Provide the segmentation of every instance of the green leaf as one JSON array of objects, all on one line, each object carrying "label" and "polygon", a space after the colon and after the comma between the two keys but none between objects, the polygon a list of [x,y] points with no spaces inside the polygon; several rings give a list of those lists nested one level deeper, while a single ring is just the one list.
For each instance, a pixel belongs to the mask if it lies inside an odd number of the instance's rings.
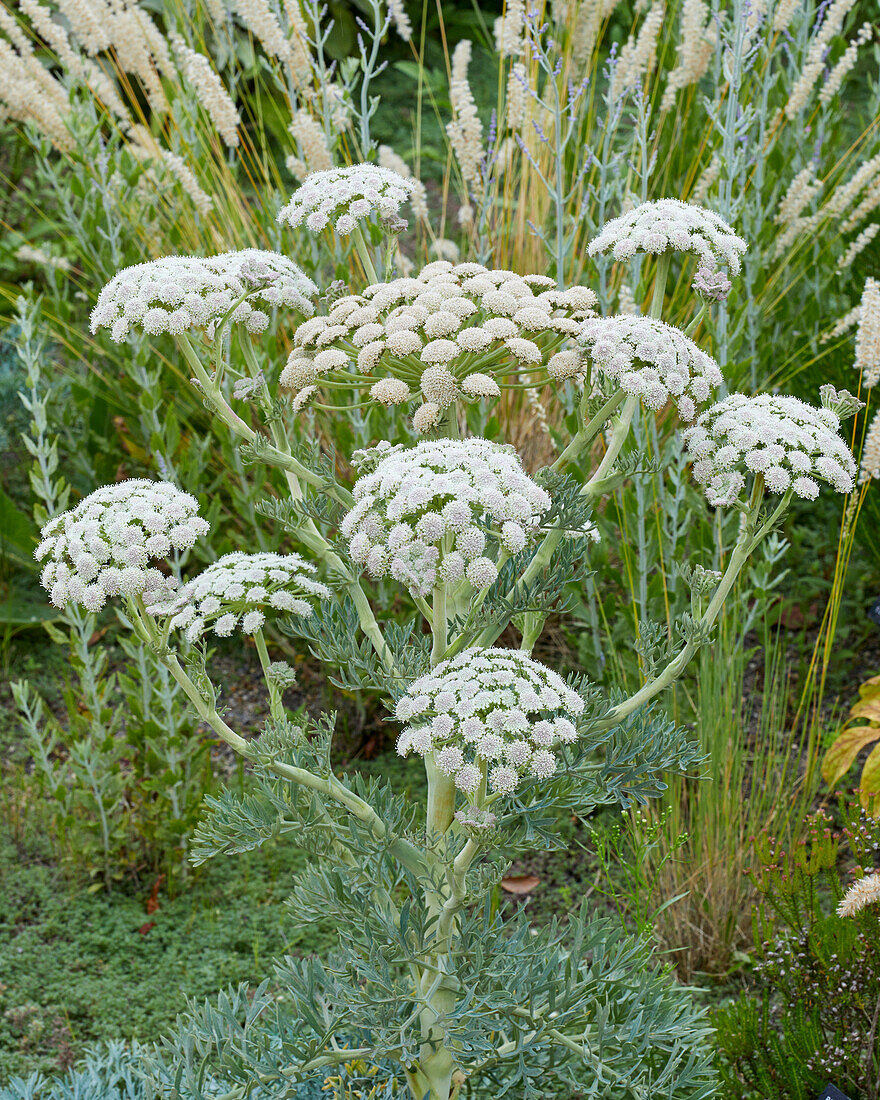
[{"label": "green leaf", "polygon": [[0,603],[0,623],[13,626],[25,627],[31,625],[41,624],[58,618],[59,614],[58,610],[46,604],[27,600],[12,599]]},{"label": "green leaf", "polygon": [[33,552],[38,540],[36,526],[33,520],[16,506],[15,502],[0,488],[0,553],[17,564],[29,569],[36,569],[36,564],[33,557]]}]

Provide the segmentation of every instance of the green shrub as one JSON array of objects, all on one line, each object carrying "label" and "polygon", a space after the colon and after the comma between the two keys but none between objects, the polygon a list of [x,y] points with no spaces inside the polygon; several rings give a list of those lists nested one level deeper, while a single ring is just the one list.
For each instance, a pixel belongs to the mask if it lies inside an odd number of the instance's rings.
[{"label": "green shrub", "polygon": [[880,1046],[877,1029],[880,1012],[880,904],[875,901],[849,916],[834,912],[845,896],[845,880],[840,868],[842,856],[855,861],[857,875],[880,862],[880,824],[859,807],[841,804],[844,822],[839,834],[831,831],[831,818],[820,811],[808,821],[806,839],[787,852],[765,834],[756,844],[757,870],[753,877],[762,899],[755,913],[758,992],[744,996],[716,1013],[717,1040],[722,1056],[723,1095],[732,1099],[746,1096],[771,1100],[812,1100],[831,1079],[853,1100],[876,1100],[880,1092]]}]

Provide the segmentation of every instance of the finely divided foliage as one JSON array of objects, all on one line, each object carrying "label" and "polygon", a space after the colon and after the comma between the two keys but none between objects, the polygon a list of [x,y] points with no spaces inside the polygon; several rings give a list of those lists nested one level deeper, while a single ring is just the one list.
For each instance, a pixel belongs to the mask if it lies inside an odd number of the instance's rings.
[{"label": "finely divided foliage", "polygon": [[[121,272],[102,292],[92,321],[122,340],[134,324],[175,337],[219,428],[244,441],[246,458],[281,468],[290,500],[264,502],[308,558],[296,553],[228,553],[178,588],[155,564],[208,534],[194,499],[169,484],[137,481],[104,487],[46,525],[38,552],[52,602],[78,601],[95,610],[117,594],[133,629],[167,667],[213,732],[254,764],[255,793],[214,799],[197,838],[196,858],[245,850],[288,832],[315,858],[296,882],[291,902],[301,921],[330,917],[347,932],[327,961],[285,959],[276,968],[285,1001],[235,992],[193,1013],[149,1060],[154,1083],[202,1099],[214,1089],[204,1072],[210,1064],[230,1079],[231,1095],[322,1080],[331,1068],[362,1059],[381,1078],[380,1095],[455,1100],[466,1083],[533,1100],[549,1092],[702,1100],[713,1088],[701,1014],[650,958],[648,946],[592,918],[586,904],[565,923],[533,932],[524,914],[510,921],[492,907],[492,891],[516,855],[565,844],[559,821],[603,804],[641,802],[663,790],[663,772],[687,773],[698,759],[686,733],[652,711],[652,701],[679,676],[711,632],[727,594],[794,494],[814,498],[821,481],[850,492],[856,470],[839,425],[861,403],[824,386],[819,410],[789,397],[732,395],[707,410],[683,436],[711,502],[737,506],[742,520],[724,572],[690,568],[691,611],[675,625],[682,644],[665,665],[652,664],[639,691],[611,702],[583,678],[571,682],[530,655],[550,614],[598,532],[591,516],[613,486],[642,472],[630,441],[634,420],[673,401],[686,421],[722,381],[719,365],[686,334],[659,319],[673,252],[697,253],[705,311],[724,298],[729,284],[714,266],[738,273],[745,244],[712,212],[672,202],[648,203],[606,226],[592,251],[657,254],[652,316],[596,317],[593,291],[472,263],[434,262],[414,276],[377,281],[361,223],[376,212],[389,247],[398,231],[397,212],[412,188],[390,170],[363,165],[307,178],[281,219],[350,235],[370,283],[358,293],[326,295],[327,312],[298,323],[276,400],[251,344],[269,320],[251,301],[292,314],[310,314],[317,289],[282,255],[249,251],[204,260],[175,257]],[[270,657],[262,629],[270,616],[290,633],[301,632],[346,681],[379,694],[402,728],[396,749],[427,772],[426,805],[396,796],[387,784],[336,774],[331,756],[333,718],[290,720],[281,701],[292,670]],[[577,380],[573,433],[553,467],[531,476],[514,448],[470,434],[469,408],[505,389],[554,387],[569,402],[569,379]],[[242,738],[224,720],[202,647],[180,661],[174,647],[177,629],[193,644],[208,635],[252,634],[265,675],[272,717],[256,742]],[[404,442],[384,438],[347,456],[357,475],[348,489],[334,464],[291,438],[297,412],[318,392],[357,391]],[[223,374],[238,374],[233,397],[259,396],[271,442],[230,410]],[[408,623],[384,621],[375,581],[388,577],[412,598]],[[214,365],[210,372],[186,334],[191,327],[205,327]],[[405,418],[393,410],[420,397],[411,426],[430,437],[413,443]],[[520,633],[518,650],[495,645],[508,623]],[[771,516],[763,508],[764,489],[782,495]],[[604,429],[604,450],[592,474],[589,456]],[[244,321],[227,341],[224,322]]]}]

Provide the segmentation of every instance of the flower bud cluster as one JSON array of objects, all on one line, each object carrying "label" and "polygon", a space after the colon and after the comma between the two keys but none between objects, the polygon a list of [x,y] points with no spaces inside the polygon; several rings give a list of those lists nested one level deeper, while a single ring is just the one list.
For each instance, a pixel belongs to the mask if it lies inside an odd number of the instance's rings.
[{"label": "flower bud cluster", "polygon": [[38,562],[47,559],[41,574],[41,584],[49,591],[52,604],[60,608],[69,603],[80,604],[90,612],[98,611],[109,596],[142,597],[147,605],[167,599],[176,582],[149,563],[166,558],[173,551],[187,550],[210,529],[207,521],[198,516],[198,500],[169,483],[134,479],[98,488],[74,508],[55,517],[41,529],[42,540],[34,552]]},{"label": "flower bud cluster", "polygon": [[555,672],[519,651],[496,648],[483,649],[474,647],[438,664],[431,672],[414,681],[396,705],[395,717],[406,724],[397,741],[397,752],[405,758],[411,751],[423,756],[430,753],[437,768],[453,778],[456,786],[469,795],[476,795],[486,777],[491,792],[504,795],[512,793],[525,775],[547,780],[555,773],[558,762],[552,748],[577,740],[577,728],[570,719],[584,711],[584,700]]},{"label": "flower bud cluster", "polygon": [[194,642],[210,629],[216,636],[229,636],[237,629],[246,634],[253,634],[264,625],[268,611],[308,617],[313,611],[305,596],[329,599],[331,591],[311,576],[316,570],[315,566],[297,554],[255,553],[232,552],[215,561],[200,574],[182,586],[172,600],[152,608],[155,615],[169,618],[170,629],[185,629],[187,640]]},{"label": "flower bud cluster", "polygon": [[592,315],[596,297],[590,289],[578,286],[559,292],[549,277],[488,269],[480,264],[434,261],[414,277],[397,279],[367,287],[363,294],[337,299],[326,316],[315,317],[299,326],[295,334],[295,347],[279,380],[283,387],[297,392],[322,380],[345,381],[354,388],[368,388],[372,399],[387,406],[409,403],[419,390],[424,402],[414,418],[417,429],[427,431],[438,423],[442,411],[458,399],[498,398],[506,376],[520,382],[519,372],[539,372],[564,339],[576,334],[583,320]]},{"label": "flower bud cluster", "polygon": [[[134,326],[140,326],[146,334],[180,334],[191,328],[212,328],[250,288],[253,292],[251,297],[270,307],[287,306],[309,317],[315,310],[310,298],[318,295],[317,287],[290,259],[278,253],[256,249],[246,249],[208,257],[170,256],[125,268],[116,274],[101,291],[90,318],[91,331],[109,327],[113,341],[122,342]],[[269,323],[268,313],[243,300],[235,309],[230,320],[244,325],[247,331],[257,333],[264,331]]]},{"label": "flower bud cluster", "polygon": [[672,397],[683,419],[693,420],[697,405],[709,399],[711,389],[722,382],[721,372],[716,362],[678,329],[664,322],[649,317],[621,314],[611,317],[590,319],[583,323],[578,339],[600,370],[619,385],[627,394],[640,396],[650,408],[661,409]]},{"label": "flower bud cluster", "polygon": [[741,271],[741,259],[747,248],[746,242],[734,232],[730,225],[711,210],[675,199],[662,199],[643,203],[624,215],[608,221],[588,246],[589,254],[593,256],[610,252],[616,260],[627,261],[637,253],[661,254],[671,250],[693,253],[698,257],[699,266],[713,271],[723,263],[735,276]]},{"label": "flower bud cluster", "polygon": [[722,302],[726,300],[732,288],[732,283],[723,271],[713,271],[708,268],[700,268],[696,271],[691,287],[707,302]]},{"label": "flower bud cluster", "polygon": [[684,431],[683,438],[693,465],[694,478],[706,489],[707,500],[715,506],[731,504],[739,497],[748,473],[762,474],[766,488],[772,493],[783,493],[790,489],[799,497],[814,500],[820,490],[816,479],[827,481],[837,492],[848,493],[853,489],[856,467],[852,454],[839,433],[840,419],[833,409],[813,407],[794,397],[764,394],[751,397],[735,393],[707,409],[693,426]]},{"label": "flower bud cluster", "polygon": [[410,448],[398,446],[386,450],[372,471],[359,477],[353,489],[355,504],[340,526],[341,534],[349,540],[349,556],[375,577],[390,575],[418,595],[427,596],[438,583],[454,583],[464,578],[476,590],[488,589],[498,577],[497,565],[487,554],[487,532],[510,555],[525,548],[528,533],[551,503],[549,495],[526,474],[514,449],[477,438],[460,440],[423,441]]},{"label": "flower bud cluster", "polygon": [[410,197],[416,188],[416,182],[388,168],[370,164],[358,164],[347,168],[334,168],[311,173],[293,194],[288,204],[279,212],[278,221],[294,228],[304,223],[308,230],[317,234],[332,223],[336,232],[346,236],[355,229],[358,223],[374,214],[395,224],[401,207]]}]

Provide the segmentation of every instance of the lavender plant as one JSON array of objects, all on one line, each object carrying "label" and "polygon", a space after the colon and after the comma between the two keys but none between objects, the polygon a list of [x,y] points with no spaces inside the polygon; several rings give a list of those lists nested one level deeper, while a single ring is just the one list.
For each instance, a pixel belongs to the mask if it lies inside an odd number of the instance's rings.
[{"label": "lavender plant", "polygon": [[[211,280],[195,260],[159,260],[114,277],[100,294],[92,325],[138,329],[159,309],[220,432],[234,436],[246,461],[282,471],[287,493],[260,502],[296,546],[296,554],[235,553],[179,586],[162,562],[173,549],[192,548],[209,533],[194,497],[170,483],[133,479],[99,489],[46,524],[36,554],[53,604],[94,609],[118,600],[135,635],[169,671],[204,722],[252,766],[255,786],[245,797],[229,791],[211,803],[192,850],[196,862],[286,836],[315,857],[294,885],[290,904],[301,922],[330,917],[345,933],[328,959],[279,959],[274,978],[282,999],[264,983],[252,998],[241,989],[193,1011],[150,1062],[156,1090],[202,1097],[208,1064],[232,1082],[230,1100],[262,1088],[287,1089],[335,1066],[358,1063],[385,1073],[380,1093],[429,1100],[496,1094],[709,1097],[714,1088],[704,1016],[652,956],[649,943],[596,916],[588,903],[541,930],[493,906],[493,889],[515,857],[565,844],[560,815],[644,803],[664,790],[664,775],[693,773],[701,760],[687,733],[653,705],[710,639],[723,604],[747,563],[796,497],[851,490],[857,467],[838,430],[860,403],[827,385],[818,409],[790,399],[733,395],[697,414],[722,378],[719,364],[661,316],[673,253],[696,251],[701,282],[719,284],[718,260],[736,277],[745,244],[712,212],[666,203],[659,226],[643,235],[641,218],[610,221],[597,244],[656,256],[651,316],[598,319],[588,287],[560,291],[541,276],[441,260],[413,277],[389,277],[329,305],[283,299],[289,260],[228,254],[210,260]],[[532,656],[549,614],[566,610],[566,588],[587,575],[600,502],[624,482],[644,477],[645,457],[632,446],[639,407],[659,409],[674,401],[690,427],[684,437],[710,503],[739,517],[722,573],[692,562],[680,569],[691,599],[670,637],[655,631],[639,639],[647,673],[638,691],[609,697],[583,676],[567,678]],[[424,806],[395,795],[387,784],[334,771],[332,715],[293,721],[280,705],[279,672],[260,635],[270,610],[281,629],[305,639],[338,685],[378,693],[399,730],[396,748],[428,777]],[[576,411],[576,427],[554,463],[530,475],[512,446],[470,434],[481,405],[508,391],[553,385]],[[325,210],[310,229],[320,235],[331,211],[341,232],[359,233],[366,271],[376,242],[393,234],[409,187],[366,165],[320,181]],[[260,737],[248,741],[227,724],[200,638],[238,630],[255,636],[273,712]],[[380,412],[391,434],[349,454],[347,468],[302,443],[307,398],[328,413]],[[293,309],[294,356],[273,381],[272,349],[259,353],[252,301]],[[391,617],[379,586],[394,583],[410,615]],[[307,181],[280,218],[317,200],[315,181]],[[266,421],[254,428],[235,409],[253,395]],[[237,325],[253,334],[227,339]]]}]

